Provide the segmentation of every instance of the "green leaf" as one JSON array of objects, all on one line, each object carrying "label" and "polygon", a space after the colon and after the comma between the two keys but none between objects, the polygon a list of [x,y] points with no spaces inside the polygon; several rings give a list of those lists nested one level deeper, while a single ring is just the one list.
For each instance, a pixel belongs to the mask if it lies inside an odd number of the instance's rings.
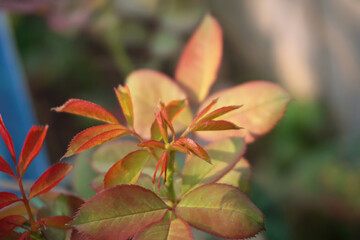
[{"label": "green leaf", "polygon": [[87,201],[81,208],[73,222],[73,226],[79,231],[92,239],[96,240],[113,239],[115,235],[117,239],[126,239],[132,237],[146,226],[159,221],[163,218],[168,210],[168,206],[157,196],[151,191],[135,185],[120,185],[103,191]]},{"label": "green leaf", "polygon": [[134,240],[155,240],[153,239],[160,240],[191,240],[194,238],[193,237],[190,226],[184,221],[178,218],[171,221],[162,221],[158,223],[156,223],[147,228],[135,236]]},{"label": "green leaf", "polygon": [[286,91],[278,85],[274,83],[263,81],[252,81],[227,89],[215,93],[209,97],[203,102],[202,106],[207,106],[214,98],[218,98],[217,105],[221,107],[232,105],[244,105],[235,111],[229,112],[225,116],[221,116],[219,120],[227,120],[245,129],[240,131],[236,130],[229,130],[220,134],[215,132],[198,132],[197,135],[204,139],[211,141],[223,139],[231,137],[244,137],[247,143],[253,142],[259,137],[265,134],[272,129],[283,116],[288,104],[290,100],[290,97]]},{"label": "green leaf", "polygon": [[250,188],[250,182],[252,177],[252,173],[250,164],[245,158],[241,158],[236,164],[233,169],[232,169],[219,180],[216,182],[221,183],[228,184],[237,187],[244,192],[249,192]]},{"label": "green leaf", "polygon": [[[184,91],[171,79],[167,76],[159,72],[152,70],[144,70],[138,70],[129,75],[126,81],[132,96],[134,115],[134,127],[137,132],[146,139],[150,139],[150,130],[151,126],[154,121],[154,110],[160,100],[166,105],[173,100],[186,99],[187,97]],[[192,115],[188,106],[185,109],[181,111],[174,121],[174,128],[178,131],[185,129],[192,119]]]},{"label": "green leaf", "polygon": [[217,181],[233,168],[235,165],[241,158],[245,151],[245,143],[243,139],[239,138],[232,138],[213,143],[205,147],[205,149],[208,153],[210,157],[212,164],[208,164],[199,158],[195,156],[191,156],[187,158],[183,171],[183,187],[182,192],[185,193],[192,188],[199,185],[204,184],[213,183]]},{"label": "green leaf", "polygon": [[113,165],[106,174],[104,180],[104,187],[107,188],[113,187],[117,185],[124,184],[136,184],[136,183],[145,164],[149,158],[149,153],[145,150],[140,150],[130,153]]},{"label": "green leaf", "polygon": [[254,236],[262,230],[264,230],[264,218],[261,212],[242,191],[235,187],[223,184],[214,183],[201,186],[186,194],[180,201],[175,209],[177,216],[185,220],[192,226],[198,229],[223,238],[237,239],[249,238]]},{"label": "green leaf", "polygon": [[98,149],[96,149],[92,157],[91,163],[94,169],[99,172],[101,173],[105,173],[118,161],[124,157],[131,152],[138,150],[141,148],[137,146],[137,142],[133,141],[123,140],[116,140],[101,145]]}]

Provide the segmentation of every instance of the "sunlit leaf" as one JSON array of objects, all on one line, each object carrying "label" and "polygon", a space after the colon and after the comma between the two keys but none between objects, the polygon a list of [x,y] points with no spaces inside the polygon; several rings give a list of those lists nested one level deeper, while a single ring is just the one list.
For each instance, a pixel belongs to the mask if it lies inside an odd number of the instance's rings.
[{"label": "sunlit leaf", "polygon": [[221,116],[225,114],[240,108],[242,106],[240,105],[234,105],[230,106],[227,106],[219,108],[207,114],[203,117],[201,119],[202,121],[207,120],[211,120]]},{"label": "sunlit leaf", "polygon": [[207,95],[211,86],[215,81],[222,57],[222,30],[216,19],[209,14],[207,14],[202,21],[200,25],[196,30],[185,47],[180,58],[175,75],[175,79],[181,83],[187,91],[190,97],[198,102],[202,101]]},{"label": "sunlit leaf", "polygon": [[219,119],[229,121],[234,123],[238,126],[245,128],[241,131],[235,130],[230,130],[219,134],[215,132],[202,132],[196,133],[201,137],[207,140],[212,141],[230,137],[245,137],[247,143],[252,142],[272,129],[283,116],[290,99],[288,93],[278,85],[270,82],[260,81],[254,81],[239,85],[229,89],[217,92],[212,95],[204,102],[203,106],[205,106],[212,100],[210,99],[218,98],[217,106],[238,105],[243,105],[242,107],[223,116]]},{"label": "sunlit leaf", "polygon": [[161,220],[168,210],[167,205],[157,196],[151,191],[135,185],[122,185],[107,189],[106,189],[87,201],[81,208],[72,225],[79,231],[95,240],[112,239],[115,235],[117,239],[125,239],[130,238],[143,229],[144,227]]},{"label": "sunlit leaf", "polygon": [[190,151],[185,147],[181,145],[176,143],[172,143],[169,147],[170,151],[171,150],[182,152],[188,154],[190,154]]},{"label": "sunlit leaf", "polygon": [[16,166],[16,157],[14,148],[12,139],[9,133],[4,124],[1,114],[0,115],[0,134],[4,141],[8,149],[15,164]]},{"label": "sunlit leaf", "polygon": [[133,126],[134,119],[133,110],[133,106],[129,89],[127,86],[123,86],[119,85],[117,89],[115,89],[115,92],[122,109],[127,122],[130,125],[128,126]]},{"label": "sunlit leaf", "polygon": [[18,167],[19,173],[21,177],[25,172],[27,168],[38,154],[40,151],[47,132],[48,127],[47,125],[44,127],[39,127],[35,126],[31,128],[27,136],[23,146],[19,160]]},{"label": "sunlit leaf", "polygon": [[1,209],[15,202],[20,201],[20,200],[15,194],[7,192],[0,192],[0,209]]},{"label": "sunlit leaf", "polygon": [[7,216],[1,219],[0,220],[0,238],[1,238],[12,232],[13,230],[19,226],[20,226],[26,222],[27,222],[27,220],[24,216],[18,215],[9,215],[11,216]]},{"label": "sunlit leaf", "polygon": [[136,184],[139,177],[142,169],[149,158],[149,153],[145,150],[140,150],[130,153],[113,165],[106,174],[104,180],[104,187],[107,188],[122,184]]},{"label": "sunlit leaf", "polygon": [[200,230],[225,238],[237,239],[249,238],[254,236],[259,232],[264,229],[264,219],[261,212],[242,191],[235,187],[223,184],[214,183],[201,186],[184,195],[176,207],[176,212],[177,216],[183,219],[192,226]]},{"label": "sunlit leaf", "polygon": [[241,129],[238,126],[228,121],[222,120],[203,120],[196,123],[192,128],[191,126],[190,132],[201,131],[219,131],[237,129]]},{"label": "sunlit leaf", "polygon": [[167,128],[165,124],[165,122],[163,118],[160,113],[156,113],[155,116],[156,122],[159,129],[160,134],[165,143],[168,143],[168,135]]},{"label": "sunlit leaf", "polygon": [[0,155],[0,171],[9,175],[15,178],[15,176],[14,172],[10,166],[6,161],[7,160],[3,159]]},{"label": "sunlit leaf", "polygon": [[239,138],[231,138],[215,142],[205,147],[210,157],[212,164],[207,163],[195,156],[191,156],[187,158],[183,171],[183,188],[182,192],[185,193],[189,190],[195,186],[216,182],[234,167],[236,163],[240,160],[245,151],[245,144],[243,139]]},{"label": "sunlit leaf", "polygon": [[122,125],[114,124],[107,124],[103,125],[91,127],[77,134],[72,140],[69,145],[67,152],[64,156],[64,158],[91,148],[116,138],[124,136],[129,134],[128,129],[125,129]]},{"label": "sunlit leaf", "polygon": [[51,217],[45,217],[40,220],[48,227],[51,227],[64,230],[68,230],[72,228],[71,227],[69,224],[71,223],[72,219],[71,217],[65,216],[55,216]]},{"label": "sunlit leaf", "polygon": [[[186,95],[180,87],[171,79],[167,76],[159,72],[151,70],[137,70],[128,76],[126,82],[132,95],[134,114],[135,118],[134,121],[134,126],[137,132],[146,139],[150,139],[150,132],[149,130],[154,120],[154,110],[160,100],[166,105],[173,100],[186,99]],[[173,123],[176,131],[180,131],[186,127],[192,118],[190,109],[187,106],[176,118]]]},{"label": "sunlit leaf", "polygon": [[131,152],[142,149],[137,146],[137,142],[133,141],[125,140],[115,140],[101,145],[94,153],[92,156],[91,164],[95,170],[101,173],[105,173],[118,161],[124,157]]},{"label": "sunlit leaf", "polygon": [[205,107],[201,108],[201,110],[199,112],[195,117],[191,124],[192,125],[200,120],[205,114],[209,112],[212,107],[217,103],[218,99],[212,99]]},{"label": "sunlit leaf", "polygon": [[139,144],[138,145],[138,146],[143,147],[154,148],[165,149],[165,147],[164,143],[160,141],[150,140],[149,141],[145,141]]},{"label": "sunlit leaf", "polygon": [[135,236],[134,240],[151,240],[155,239],[160,240],[191,240],[194,238],[193,237],[190,226],[184,221],[178,218],[171,221],[162,221],[158,223],[156,223],[147,228]]},{"label": "sunlit leaf", "polygon": [[219,180],[216,182],[221,183],[228,184],[237,187],[244,192],[249,192],[251,177],[252,177],[252,173],[250,164],[245,158],[241,158],[231,170],[227,173]]},{"label": "sunlit leaf", "polygon": [[191,152],[200,158],[208,162],[210,162],[210,159],[208,153],[197,143],[193,140],[189,138],[185,137],[180,137],[175,143],[183,146]]},{"label": "sunlit leaf", "polygon": [[30,191],[29,195],[29,199],[33,198],[39,195],[49,191],[53,188],[71,171],[72,167],[72,165],[65,163],[57,163],[45,171],[34,184],[31,188]]},{"label": "sunlit leaf", "polygon": [[52,110],[59,112],[64,112],[74,114],[91,118],[105,122],[114,124],[118,124],[119,123],[117,119],[109,112],[102,107],[94,103],[87,101],[79,99],[71,99],[66,102],[66,103],[59,107],[52,108]]}]

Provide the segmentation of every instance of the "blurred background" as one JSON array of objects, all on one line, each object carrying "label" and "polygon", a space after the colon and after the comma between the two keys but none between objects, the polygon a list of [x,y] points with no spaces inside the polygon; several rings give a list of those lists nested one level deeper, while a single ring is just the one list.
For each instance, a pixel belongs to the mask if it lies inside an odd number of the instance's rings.
[{"label": "blurred background", "polygon": [[[51,112],[49,108],[61,105],[69,98],[78,98],[90,100],[103,106],[115,114],[121,112],[112,90],[134,69],[145,68],[156,69],[172,76],[182,48],[189,37],[207,11],[219,20],[224,32],[224,56],[217,82],[212,91],[252,80],[262,79],[279,83],[292,94],[293,99],[284,118],[273,131],[248,147],[246,156],[252,164],[253,176],[250,197],[265,214],[267,231],[258,235],[256,239],[360,239],[360,2],[356,0],[291,0],[242,1],[238,0],[79,0],[0,0],[0,22],[7,30],[0,32],[0,39],[11,39],[2,43],[3,52],[13,48],[14,66],[8,66],[0,59],[0,91],[1,114],[6,116],[5,107],[12,101],[23,101],[6,111],[18,111],[20,117],[5,120],[17,128],[16,121],[28,122],[28,130],[33,122],[50,125],[46,143],[50,162],[56,162],[65,153],[68,143],[75,134],[86,127],[93,126],[94,122],[79,117]],[[195,239],[216,239],[209,236],[195,232]],[[9,96],[4,93],[11,80],[14,92]],[[0,58],[8,56],[0,53]]]}]

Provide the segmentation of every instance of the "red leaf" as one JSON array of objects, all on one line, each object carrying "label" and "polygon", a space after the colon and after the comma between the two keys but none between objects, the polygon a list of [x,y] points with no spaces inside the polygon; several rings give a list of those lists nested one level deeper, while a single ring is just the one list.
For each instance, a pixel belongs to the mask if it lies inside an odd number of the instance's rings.
[{"label": "red leaf", "polygon": [[16,157],[15,153],[12,139],[4,124],[3,120],[0,113],[0,134],[2,137],[8,149],[15,164],[16,166]]},{"label": "red leaf", "polygon": [[53,188],[71,171],[72,167],[70,164],[64,163],[57,163],[44,172],[34,184],[30,189],[29,198],[30,199],[47,192],[51,190]]},{"label": "red leaf", "polygon": [[22,234],[21,235],[18,239],[19,240],[28,240],[29,238],[29,234],[31,233],[27,232],[25,232]]},{"label": "red leaf", "polygon": [[186,148],[183,146],[179,144],[174,143],[170,145],[169,149],[181,152],[188,154],[190,154],[190,151]]},{"label": "red leaf", "polygon": [[127,135],[131,132],[122,125],[116,124],[106,124],[98,126],[91,127],[77,134],[72,140],[69,145],[67,152],[63,157],[67,157],[91,148],[103,143],[119,137]]},{"label": "red leaf", "polygon": [[71,224],[72,218],[68,216],[54,216],[52,217],[46,217],[41,219],[40,221],[44,223],[46,226],[55,228],[65,230],[71,229],[70,222]]},{"label": "red leaf", "polygon": [[163,140],[164,140],[165,143],[168,143],[168,134],[166,128],[166,126],[162,117],[160,113],[160,112],[156,114],[155,113],[155,118],[161,135]]},{"label": "red leaf", "polygon": [[207,120],[211,120],[221,116],[227,113],[240,108],[243,105],[231,105],[233,106],[228,106],[222,107],[213,111],[205,116],[201,119],[202,121]]},{"label": "red leaf", "polygon": [[0,209],[1,209],[13,203],[22,200],[18,198],[15,194],[8,192],[0,192]]},{"label": "red leaf", "polygon": [[211,131],[224,130],[241,129],[241,128],[234,124],[228,121],[222,120],[207,120],[203,121],[200,121],[190,128],[190,132],[199,131]]},{"label": "red leaf", "polygon": [[59,112],[65,112],[78,115],[87,117],[102,121],[109,123],[117,124],[119,123],[117,119],[109,112],[102,107],[94,103],[88,101],[77,99],[71,99],[66,102],[66,103],[59,107],[52,108],[52,110]]},{"label": "red leaf", "polygon": [[23,176],[27,168],[38,154],[40,151],[47,132],[48,126],[46,125],[45,127],[41,127],[35,126],[31,128],[27,136],[20,156],[18,165],[18,169],[20,176]]},{"label": "red leaf", "polygon": [[5,173],[15,178],[15,176],[14,172],[8,163],[0,156],[0,171]]},{"label": "red leaf", "polygon": [[200,158],[210,163],[210,158],[206,151],[197,143],[193,140],[189,138],[185,137],[180,137],[176,142],[176,144],[179,144],[183,146],[189,150],[191,152]]},{"label": "red leaf", "polygon": [[10,215],[0,219],[0,238],[4,237],[5,236],[11,232],[16,228],[26,222],[27,222],[27,220],[24,216],[18,215]]},{"label": "red leaf", "polygon": [[186,45],[182,53],[176,70],[175,77],[185,88],[192,99],[196,100],[197,102],[201,102],[206,97],[211,86],[215,80],[220,65],[222,54],[222,31],[220,26],[215,18],[208,14],[207,14]]},{"label": "red leaf", "polygon": [[138,146],[143,147],[154,148],[165,149],[165,146],[163,142],[154,140],[148,140],[150,141],[145,141],[139,144],[138,145]]},{"label": "red leaf", "polygon": [[202,117],[214,106],[212,105],[215,105],[218,99],[214,99],[203,109],[199,112],[199,113],[194,119],[191,124],[192,125],[198,121]]}]

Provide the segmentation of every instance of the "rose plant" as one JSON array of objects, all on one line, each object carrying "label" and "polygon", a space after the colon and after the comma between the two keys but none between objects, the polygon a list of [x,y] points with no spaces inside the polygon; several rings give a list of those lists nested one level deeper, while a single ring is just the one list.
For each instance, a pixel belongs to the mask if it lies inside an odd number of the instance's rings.
[{"label": "rose plant", "polygon": [[[73,196],[66,195],[65,199],[78,199],[74,206],[80,206],[75,215],[73,211],[67,211],[67,215],[56,215],[46,204],[46,198],[56,199],[60,196],[55,193],[53,197],[44,198],[45,205],[40,216],[35,219],[29,210],[28,219],[22,217],[22,222],[10,222],[4,218],[0,221],[7,221],[11,226],[8,233],[28,222],[32,225],[19,239],[29,239],[34,231],[46,238],[46,228],[73,229],[57,234],[62,234],[60,239],[170,239],[193,239],[191,227],[226,239],[240,239],[252,237],[264,229],[264,218],[261,212],[246,195],[250,179],[250,164],[243,156],[247,145],[271,130],[282,117],[290,100],[289,96],[278,84],[262,81],[254,81],[243,84],[208,95],[219,69],[222,56],[222,31],[216,19],[207,14],[184,48],[175,72],[175,80],[159,72],[152,70],[136,70],[128,76],[124,86],[120,85],[115,89],[115,94],[121,107],[125,122],[119,121],[114,115],[97,104],[79,99],[70,99],[64,105],[54,108],[54,111],[75,114],[102,121],[104,124],[88,128],[76,135],[72,140],[64,157],[68,157],[100,145],[91,158],[91,165],[100,175],[93,180],[92,185],[97,194],[84,202]],[[47,191],[62,179],[55,166],[69,166],[63,162],[51,167],[46,173],[54,168],[56,172],[50,179],[41,177],[35,184],[40,181]],[[0,159],[2,164],[1,171],[13,175],[18,180],[21,189],[21,177],[17,178],[9,169],[4,160]],[[22,190],[24,205],[29,205],[28,200],[39,195],[31,191],[28,199]],[[5,205],[10,205],[13,198],[17,200],[17,195],[8,195]],[[21,174],[23,164],[21,158],[16,170]],[[33,146],[38,146],[36,138],[32,137],[29,141]],[[7,133],[2,135],[9,148]],[[127,136],[131,139],[109,141]]]}]

